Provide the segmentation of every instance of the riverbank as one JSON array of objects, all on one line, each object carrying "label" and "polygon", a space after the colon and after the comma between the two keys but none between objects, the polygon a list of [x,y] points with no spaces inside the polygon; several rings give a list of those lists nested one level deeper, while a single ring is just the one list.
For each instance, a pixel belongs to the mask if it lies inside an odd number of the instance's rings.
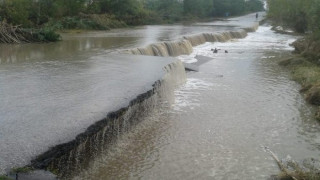
[{"label": "riverbank", "polygon": [[291,72],[293,79],[298,82],[302,85],[302,89],[300,90],[304,95],[307,102],[318,107],[318,111],[315,114],[316,119],[320,121],[320,42],[306,37],[298,40],[291,44],[295,49],[293,56],[283,59],[279,64],[288,68]]},{"label": "riverbank", "polygon": [[61,40],[61,36],[54,31],[54,30],[50,28],[30,29],[21,28],[20,26],[14,26],[10,24],[9,24],[5,21],[0,21],[0,43],[7,44],[13,44],[30,43],[49,42],[53,42]]}]

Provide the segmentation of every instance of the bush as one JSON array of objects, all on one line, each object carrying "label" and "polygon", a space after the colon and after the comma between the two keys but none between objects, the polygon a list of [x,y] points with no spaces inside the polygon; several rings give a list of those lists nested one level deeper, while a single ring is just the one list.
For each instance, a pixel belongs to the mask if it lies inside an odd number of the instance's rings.
[{"label": "bush", "polygon": [[61,36],[52,29],[47,28],[43,28],[45,29],[41,29],[39,32],[39,35],[37,36],[40,36],[45,41],[53,42],[61,40]]},{"label": "bush", "polygon": [[83,14],[78,15],[80,16],[70,17],[65,17],[60,20],[50,20],[45,26],[52,29],[56,30],[69,29],[76,29],[97,30],[107,30],[111,28],[117,28],[124,27],[128,26],[122,21],[116,19],[115,16],[106,14],[100,14],[102,15],[94,14],[89,15]]},{"label": "bush", "polygon": [[1,175],[0,176],[0,180],[13,180],[7,176]]},{"label": "bush", "polygon": [[302,33],[308,31],[312,31],[316,36],[320,38],[320,19],[319,15],[320,11],[320,0],[294,0],[290,1],[284,0],[268,0],[269,9],[268,12],[268,16],[277,22],[283,25],[287,25],[294,28],[297,32]]}]

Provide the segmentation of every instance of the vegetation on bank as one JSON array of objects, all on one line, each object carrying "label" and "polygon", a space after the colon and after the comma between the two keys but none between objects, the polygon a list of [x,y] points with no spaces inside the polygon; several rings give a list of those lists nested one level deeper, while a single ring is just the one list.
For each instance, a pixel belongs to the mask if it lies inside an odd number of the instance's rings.
[{"label": "vegetation on bank", "polygon": [[13,180],[7,176],[1,175],[0,176],[0,180]]},{"label": "vegetation on bank", "polygon": [[[315,114],[316,119],[320,120],[320,0],[290,0],[292,1],[284,0],[268,0],[268,17],[274,21],[276,26],[280,25],[285,28],[290,28],[299,33],[305,34],[304,37],[296,41],[292,44],[295,48],[295,55],[282,60],[279,64],[286,67],[291,71],[293,79],[301,84],[302,86],[301,92],[304,93],[306,100],[311,104],[317,106],[318,110]],[[278,176],[277,179],[297,179],[316,180],[320,179],[320,172],[319,167],[309,166],[311,168],[305,168],[306,166],[302,166],[296,163],[287,164],[290,169],[290,173],[283,173]]]},{"label": "vegetation on bank", "polygon": [[289,1],[285,0],[268,0],[268,17],[272,19],[277,25],[279,24],[283,26],[289,27],[300,33],[305,33],[305,37],[293,43],[297,56],[283,60],[280,64],[289,67],[292,72],[293,79],[302,84],[303,89],[302,90],[306,95],[306,100],[311,104],[319,106],[319,110],[315,116],[320,120],[320,15],[320,0],[293,0]]},{"label": "vegetation on bank", "polygon": [[318,110],[315,115],[320,122],[320,60],[320,41],[315,41],[309,38],[305,38],[297,41],[293,43],[295,50],[296,55],[292,57],[288,57],[288,58],[281,61],[280,64],[289,68],[292,74],[293,79],[301,84],[302,86],[301,92],[305,94],[306,99],[309,103],[313,105],[318,106]]},{"label": "vegetation on bank", "polygon": [[43,28],[53,30],[72,29],[105,30],[113,28],[121,28],[126,26],[152,24],[171,23],[193,19],[208,18],[215,16],[236,15],[263,10],[263,4],[258,0],[223,0],[225,1],[217,0],[130,0],[67,0],[0,0],[0,21],[5,21],[9,24],[18,25],[23,28],[34,28],[38,29]]},{"label": "vegetation on bank", "polygon": [[0,22],[0,43],[21,43],[26,42],[24,43],[35,42],[51,42],[56,41],[60,39],[60,35],[54,32],[54,30],[48,28],[34,29],[25,29],[21,28],[18,26],[13,26],[6,23],[6,21],[2,21],[4,22]]},{"label": "vegetation on bank", "polygon": [[303,33],[307,32],[312,34],[314,38],[320,38],[320,0],[289,0],[291,1],[285,0],[268,0],[268,17],[277,23],[281,25],[293,28],[296,32]]}]

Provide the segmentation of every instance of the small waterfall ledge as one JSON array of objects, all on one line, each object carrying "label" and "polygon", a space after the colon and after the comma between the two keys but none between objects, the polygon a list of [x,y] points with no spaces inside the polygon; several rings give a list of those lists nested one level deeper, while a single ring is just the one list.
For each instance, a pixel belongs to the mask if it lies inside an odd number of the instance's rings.
[{"label": "small waterfall ledge", "polygon": [[231,31],[216,33],[203,33],[195,35],[188,36],[184,36],[181,40],[156,43],[143,47],[131,49],[121,51],[120,53],[125,54],[141,55],[156,56],[162,56],[164,57],[171,56],[175,57],[181,55],[187,55],[193,53],[193,47],[203,44],[207,42],[225,42],[234,39],[238,39],[245,38],[248,32],[254,32],[258,29],[259,25],[262,21],[258,23],[254,23],[251,27],[247,27],[236,31]]},{"label": "small waterfall ledge", "polygon": [[104,151],[118,139],[121,135],[129,130],[136,125],[140,121],[141,117],[145,116],[152,111],[152,109],[159,107],[160,99],[166,99],[168,103],[172,100],[175,88],[186,81],[186,74],[182,62],[176,59],[175,61],[167,65],[163,68],[164,74],[163,78],[155,82],[152,89],[138,96],[130,102],[128,106],[113,112],[108,113],[107,117],[99,121],[88,127],[86,131],[80,134],[73,140],[67,143],[61,144],[54,147],[40,155],[31,162],[31,166],[37,169],[45,169],[57,174],[60,179],[68,179],[78,172],[87,167],[87,166],[93,158],[101,152]]}]

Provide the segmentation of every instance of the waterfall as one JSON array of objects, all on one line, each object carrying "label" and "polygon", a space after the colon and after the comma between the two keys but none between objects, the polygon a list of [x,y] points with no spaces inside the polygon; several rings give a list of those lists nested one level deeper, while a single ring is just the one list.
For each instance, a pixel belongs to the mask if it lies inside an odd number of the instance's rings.
[{"label": "waterfall", "polygon": [[189,37],[185,37],[183,38],[187,40],[193,45],[191,46],[196,46],[202,44],[206,42],[206,38],[205,38],[204,34],[197,34],[199,35],[187,36]]},{"label": "waterfall", "polygon": [[160,56],[166,57],[169,56],[173,56],[173,57],[185,54],[191,54],[194,46],[197,46],[205,43],[206,42],[224,42],[228,41],[232,39],[236,39],[245,38],[248,32],[253,32],[257,30],[260,24],[256,23],[251,27],[244,28],[237,31],[229,31],[217,33],[204,33],[188,36],[184,36],[182,40],[176,41],[169,41],[157,43],[152,44],[145,47],[136,48],[128,50],[124,50],[119,53],[130,54],[139,55]]},{"label": "waterfall", "polygon": [[151,45],[150,45],[148,46],[147,46],[143,48],[138,48],[139,52],[140,50],[141,55],[144,55],[155,56],[155,54]]},{"label": "waterfall", "polygon": [[157,56],[161,56],[165,57],[170,56],[167,48],[166,44],[162,42],[163,43],[156,43],[151,45],[153,49],[155,55]]},{"label": "waterfall", "polygon": [[175,41],[165,42],[166,45],[170,56],[178,56],[184,54],[188,54],[192,53],[193,50],[192,45],[189,41],[185,40],[180,40],[182,41]]},{"label": "waterfall", "polygon": [[110,112],[107,117],[90,126],[84,133],[78,135],[73,141],[56,146],[32,161],[32,166],[36,168],[47,169],[58,174],[59,178],[64,179],[69,179],[74,175],[86,168],[90,164],[91,160],[98,156],[102,152],[106,151],[108,147],[115,143],[118,138],[124,133],[129,131],[133,127],[145,116],[152,112],[152,110],[159,107],[160,99],[168,102],[172,102],[174,98],[174,89],[179,85],[186,81],[186,74],[182,62],[176,59],[175,61],[165,66],[163,70],[164,74],[163,78],[154,83],[152,89],[138,96],[130,102],[128,106],[114,112]]},{"label": "waterfall", "polygon": [[259,23],[255,23],[254,25],[250,27],[244,28],[243,29],[248,32],[254,32],[258,29],[259,25]]}]

